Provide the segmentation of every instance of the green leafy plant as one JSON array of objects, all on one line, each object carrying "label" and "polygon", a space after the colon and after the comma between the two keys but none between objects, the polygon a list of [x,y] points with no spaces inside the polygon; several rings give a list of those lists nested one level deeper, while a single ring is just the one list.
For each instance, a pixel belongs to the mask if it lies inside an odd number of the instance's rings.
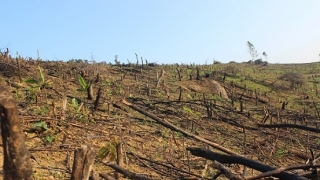
[{"label": "green leafy plant", "polygon": [[[79,118],[77,120],[83,123],[87,123],[90,122],[90,120],[87,113],[83,113],[79,114],[75,117]],[[93,122],[92,119],[91,120],[91,122]]]},{"label": "green leafy plant", "polygon": [[45,136],[44,139],[47,144],[51,144],[55,139],[55,137],[53,135],[49,134]]},{"label": "green leafy plant", "polygon": [[78,110],[79,109],[79,105],[77,100],[74,98],[72,100],[72,105],[74,108],[74,110]]},{"label": "green leafy plant", "polygon": [[[75,112],[74,119],[75,117],[78,121],[86,123],[89,122],[89,117],[87,112],[85,111],[79,111],[82,109],[83,105],[83,103],[79,104],[78,100],[75,98],[74,98],[70,101],[72,102],[72,106]],[[91,120],[91,122],[94,122],[94,120]]]},{"label": "green leafy plant", "polygon": [[198,118],[202,118],[201,117],[202,114],[200,112],[196,112],[187,107],[184,106],[183,109],[183,111],[187,113],[189,117],[190,116],[194,117],[194,116]]},{"label": "green leafy plant", "polygon": [[25,99],[29,101],[32,100],[36,100],[36,95],[37,97],[38,90],[33,88],[34,87],[26,87],[25,90]]},{"label": "green leafy plant", "polygon": [[75,117],[81,122],[85,123],[89,122],[88,114],[82,111],[80,111],[80,110],[83,105],[83,103],[79,104],[80,103],[76,100],[78,99],[72,98],[72,100],[71,100],[73,108],[75,112]]},{"label": "green leafy plant", "polygon": [[18,99],[23,98],[23,94],[19,91],[13,91],[14,95],[14,97],[16,100],[20,100]]},{"label": "green leafy plant", "polygon": [[162,93],[158,90],[157,91],[157,96],[159,99],[163,98],[163,97]]},{"label": "green leafy plant", "polygon": [[108,160],[110,161],[114,161],[117,157],[117,152],[116,147],[118,144],[119,143],[115,137],[112,142],[110,142],[106,143],[106,145],[102,147],[99,151],[97,155],[98,159],[102,160],[106,158],[110,159]]},{"label": "green leafy plant", "polygon": [[182,133],[174,131],[174,136],[177,137],[182,137],[184,135]]},{"label": "green leafy plant", "polygon": [[47,123],[44,121],[39,121],[41,122],[34,123],[33,126],[34,127],[36,131],[41,132],[45,131],[49,129]]},{"label": "green leafy plant", "polygon": [[189,94],[187,94],[187,96],[190,100],[194,100],[194,98]]},{"label": "green leafy plant", "polygon": [[280,147],[275,154],[276,157],[279,158],[286,154],[288,151],[286,150],[282,147]]},{"label": "green leafy plant", "polygon": [[90,82],[86,82],[82,76],[80,74],[78,77],[78,80],[81,86],[78,90],[77,88],[78,91],[86,91],[90,86]]},{"label": "green leafy plant", "polygon": [[199,112],[195,112],[195,115],[199,118],[201,118],[201,115],[203,115]]},{"label": "green leafy plant", "polygon": [[32,88],[36,88],[40,90],[39,91],[44,88],[48,88],[52,82],[51,80],[46,80],[42,71],[41,67],[39,66],[38,65],[39,73],[40,78],[38,79],[34,79],[30,78],[25,80],[25,83],[32,85]]},{"label": "green leafy plant", "polygon": [[48,126],[48,124],[44,121],[39,121],[41,122],[37,122],[33,124],[34,130],[39,133],[38,134],[40,137],[45,143],[46,144],[50,144],[55,141],[55,136],[54,136],[51,134],[52,132]]},{"label": "green leafy plant", "polygon": [[41,106],[41,107],[35,110],[35,113],[38,115],[45,115],[49,113],[49,109],[47,107]]},{"label": "green leafy plant", "polygon": [[185,112],[191,115],[193,115],[194,114],[192,110],[189,108],[184,106],[183,109]]},{"label": "green leafy plant", "polygon": [[122,89],[121,84],[118,84],[115,88],[114,90],[116,95],[121,95],[123,93]]}]

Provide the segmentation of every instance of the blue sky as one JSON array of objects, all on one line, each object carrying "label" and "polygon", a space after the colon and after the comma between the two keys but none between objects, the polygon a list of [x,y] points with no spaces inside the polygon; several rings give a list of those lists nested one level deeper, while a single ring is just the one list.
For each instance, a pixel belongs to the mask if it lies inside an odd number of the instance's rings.
[{"label": "blue sky", "polygon": [[135,53],[151,62],[164,63],[194,63],[199,64],[212,63],[214,59],[224,63],[232,61],[240,62],[247,61],[251,59],[246,43],[250,41],[256,48],[259,53],[265,52],[269,55],[267,61],[273,63],[303,63],[320,61],[320,0],[179,0],[96,0],[92,1],[86,0],[41,0],[17,1],[0,0],[1,7],[0,16],[1,27],[0,32],[0,47],[3,51],[7,47],[11,50],[10,54],[15,57],[17,52],[24,57],[37,57],[37,49],[42,59],[55,60],[68,60],[72,58],[78,58],[91,60],[91,53],[96,61],[114,62],[114,58],[117,54],[120,61],[125,63],[128,61],[135,62]]}]

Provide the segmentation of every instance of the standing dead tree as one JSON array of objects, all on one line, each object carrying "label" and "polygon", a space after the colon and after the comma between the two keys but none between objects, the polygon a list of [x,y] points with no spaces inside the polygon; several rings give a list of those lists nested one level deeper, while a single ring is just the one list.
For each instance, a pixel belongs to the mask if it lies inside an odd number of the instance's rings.
[{"label": "standing dead tree", "polygon": [[90,82],[88,88],[86,89],[87,91],[87,98],[88,100],[92,100],[93,98],[93,91],[92,82],[94,81]]},{"label": "standing dead tree", "polygon": [[181,70],[177,65],[176,69],[178,74],[179,81],[181,81],[182,77],[181,76]]},{"label": "standing dead tree", "polygon": [[3,144],[4,161],[3,164],[4,175],[4,179],[8,180],[23,179],[27,180],[32,179],[31,174],[32,176],[32,166],[30,160],[30,154],[25,144],[24,137],[20,123],[18,112],[16,105],[16,102],[12,96],[9,90],[5,85],[1,84],[0,87],[0,111],[1,129],[1,133]]},{"label": "standing dead tree", "polygon": [[99,87],[98,92],[96,98],[94,102],[94,106],[93,110],[96,111],[97,111],[99,105],[99,101],[101,97],[102,92],[100,91],[102,91],[101,87]]},{"label": "standing dead tree", "polygon": [[6,50],[3,55],[3,59],[6,60],[8,59],[9,53],[9,48],[6,48]]},{"label": "standing dead tree", "polygon": [[158,79],[156,86],[156,88],[158,88],[162,82],[163,86],[164,84],[165,71],[166,70],[162,69],[160,76]]},{"label": "standing dead tree", "polygon": [[17,61],[18,71],[19,75],[18,73],[19,81],[21,84],[22,82],[21,69],[21,65],[20,60],[21,60],[20,56],[16,59]]},{"label": "standing dead tree", "polygon": [[196,68],[196,79],[199,80],[201,79],[200,75],[200,71],[198,65]]},{"label": "standing dead tree", "polygon": [[269,110],[265,107],[267,106],[264,106],[264,112],[265,114],[262,120],[263,125],[265,122],[266,124],[266,122],[270,116]]}]

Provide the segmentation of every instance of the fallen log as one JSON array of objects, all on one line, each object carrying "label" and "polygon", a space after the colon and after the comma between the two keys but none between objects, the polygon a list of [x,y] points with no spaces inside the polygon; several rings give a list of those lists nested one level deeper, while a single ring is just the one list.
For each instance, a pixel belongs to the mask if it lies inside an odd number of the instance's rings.
[{"label": "fallen log", "polygon": [[216,168],[228,178],[231,180],[244,180],[244,178],[237,174],[232,173],[230,169],[224,166],[220,163],[217,161],[213,161],[213,167],[215,167]]},{"label": "fallen log", "polygon": [[151,118],[157,122],[158,123],[170,129],[180,133],[188,137],[190,137],[197,140],[207,144],[223,152],[234,155],[241,156],[241,155],[226,148],[218,144],[193,134],[185,131],[175,126],[169,122],[164,119],[162,119],[158,117],[153,114],[146,111],[130,103],[125,100],[122,100],[123,103],[133,109]]},{"label": "fallen log", "polygon": [[[230,164],[240,164],[253,169],[257,170],[261,172],[266,172],[276,170],[276,168],[270,166],[265,164],[260,163],[260,162],[249,159],[242,156],[232,155],[227,155],[221,154],[207,150],[201,149],[202,148],[187,147],[187,150],[191,152],[193,155],[205,158],[213,161],[217,161],[223,164],[225,163]],[[279,172],[279,174],[274,174],[273,176],[281,179],[282,180],[307,180],[307,178],[296,175],[291,173],[285,172]]]},{"label": "fallen log", "polygon": [[316,128],[314,128],[306,126],[295,124],[257,124],[258,127],[269,128],[293,128],[300,129],[312,132],[320,133],[320,129]]}]

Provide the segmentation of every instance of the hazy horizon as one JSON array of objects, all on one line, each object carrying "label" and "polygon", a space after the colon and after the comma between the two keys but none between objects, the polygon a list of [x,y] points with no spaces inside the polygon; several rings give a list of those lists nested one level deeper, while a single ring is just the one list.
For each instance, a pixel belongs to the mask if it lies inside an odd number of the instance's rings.
[{"label": "hazy horizon", "polygon": [[320,61],[320,10],[320,0],[310,0],[306,1],[298,0],[291,1],[287,0],[278,1],[274,0],[250,0],[242,1],[228,0],[202,1],[182,0],[170,1],[166,0],[108,1],[99,0],[95,1],[60,1],[36,1],[1,1],[0,19],[2,23],[0,45],[2,53],[8,46],[11,55],[15,58],[17,51],[20,56],[37,58],[37,49],[42,59],[47,60],[57,60],[84,59],[91,60],[91,54],[97,62],[104,61],[114,63],[114,57],[118,54],[118,60],[122,63],[127,63],[127,58],[131,63],[136,61],[135,53],[151,62],[162,64],[182,63],[211,64],[215,60],[225,63],[232,61],[239,62],[245,62],[251,59],[246,42],[250,41],[255,47],[261,57],[262,52],[266,52],[268,56],[267,62],[284,64],[293,63],[307,63]]}]

